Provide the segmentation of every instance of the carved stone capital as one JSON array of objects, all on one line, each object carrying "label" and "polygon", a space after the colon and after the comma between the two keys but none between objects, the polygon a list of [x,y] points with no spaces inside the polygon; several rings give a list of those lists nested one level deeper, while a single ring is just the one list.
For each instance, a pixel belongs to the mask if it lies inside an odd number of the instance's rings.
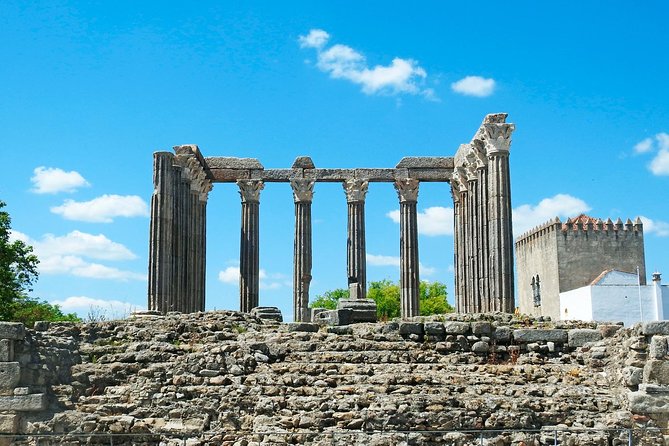
[{"label": "carved stone capital", "polygon": [[487,156],[500,155],[508,155],[511,142],[511,135],[515,128],[515,124],[507,124],[494,123],[490,124],[483,124]]},{"label": "carved stone capital", "polygon": [[455,185],[460,193],[468,191],[467,180],[467,173],[465,167],[457,167],[454,171],[452,177],[452,185]]},{"label": "carved stone capital", "polygon": [[357,202],[364,201],[368,188],[368,180],[364,179],[360,179],[355,178],[343,181],[343,187],[345,191],[347,199],[347,202]]},{"label": "carved stone capital", "polygon": [[473,140],[471,145],[472,149],[472,153],[474,157],[473,160],[475,164],[477,169],[482,169],[487,166],[488,160],[486,154],[485,145],[483,141],[479,139]]},{"label": "carved stone capital", "polygon": [[242,201],[242,203],[258,203],[259,199],[260,191],[264,188],[264,184],[262,180],[237,180],[237,185],[239,186],[239,190]]},{"label": "carved stone capital", "polygon": [[394,185],[398,195],[399,200],[401,203],[410,202],[416,202],[418,197],[419,187],[419,180],[415,179],[408,178],[406,179],[399,179],[394,182]]},{"label": "carved stone capital", "polygon": [[312,202],[313,198],[313,190],[315,182],[313,180],[305,179],[291,179],[290,182],[293,192],[294,200],[296,203],[301,202]]}]

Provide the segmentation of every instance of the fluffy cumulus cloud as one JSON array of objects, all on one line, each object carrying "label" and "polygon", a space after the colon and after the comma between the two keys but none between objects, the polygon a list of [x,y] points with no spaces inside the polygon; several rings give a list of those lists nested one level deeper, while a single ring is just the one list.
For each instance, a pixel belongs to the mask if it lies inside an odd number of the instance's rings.
[{"label": "fluffy cumulus cloud", "polygon": [[51,303],[60,306],[65,313],[74,312],[84,319],[97,320],[103,319],[108,320],[125,318],[135,311],[145,310],[145,307],[130,303],[117,300],[108,300],[93,298],[86,296],[71,296],[64,299],[51,301]]},{"label": "fluffy cumulus cloud", "polygon": [[92,200],[83,202],[79,202],[72,200],[66,200],[61,206],[51,207],[51,212],[63,216],[65,219],[77,221],[111,223],[115,217],[143,217],[148,216],[148,206],[141,197],[137,196],[103,195]]},{"label": "fluffy cumulus cloud", "polygon": [[136,255],[123,245],[112,241],[102,234],[95,235],[77,231],[73,231],[63,236],[56,236],[52,234],[45,234],[41,240],[34,240],[25,234],[13,230],[11,236],[15,240],[20,240],[32,246],[40,261],[38,269],[41,274],[70,275],[78,277],[124,281],[133,280],[146,280],[146,275],[107,266],[99,263],[91,262],[87,259],[114,261],[135,259]]},{"label": "fluffy cumulus cloud", "polygon": [[319,29],[312,29],[307,35],[299,37],[300,46],[304,48],[314,48],[317,52],[317,68],[336,79],[344,79],[361,86],[363,92],[370,95],[377,94],[384,94],[393,95],[404,94],[423,95],[428,98],[434,99],[434,91],[423,86],[424,82],[427,77],[426,71],[413,59],[394,58],[389,65],[383,65],[369,66],[364,55],[351,47],[339,43],[325,48],[330,38],[329,33]]},{"label": "fluffy cumulus cloud", "polygon": [[460,80],[451,84],[452,90],[457,93],[468,96],[481,97],[486,97],[493,94],[496,84],[495,80],[491,78],[484,78],[480,76],[468,76]]},{"label": "fluffy cumulus cloud", "polygon": [[558,194],[552,197],[543,199],[536,205],[524,204],[513,209],[512,219],[514,235],[517,236],[557,216],[563,220],[567,218],[578,216],[582,213],[588,212],[591,208],[582,200],[567,194]]},{"label": "fluffy cumulus cloud", "polygon": [[651,233],[656,235],[660,237],[669,237],[669,223],[664,221],[654,220],[644,216],[640,216],[644,227],[644,232],[647,234]]},{"label": "fluffy cumulus cloud", "polygon": [[[433,236],[452,235],[454,226],[453,213],[453,208],[436,206],[427,208],[423,211],[418,212],[417,217],[419,234],[427,236]],[[390,218],[396,223],[400,223],[400,214],[399,210],[392,210],[385,215]]]},{"label": "fluffy cumulus cloud", "polygon": [[53,194],[61,192],[73,192],[82,187],[91,185],[86,181],[82,175],[75,171],[71,171],[67,172],[59,168],[46,167],[41,166],[34,169],[34,175],[30,178],[33,185],[32,192],[40,194]]},{"label": "fluffy cumulus cloud", "polygon": [[657,134],[653,137],[646,138],[635,145],[633,149],[636,154],[654,153],[653,158],[648,165],[648,168],[654,175],[661,176],[669,175],[669,134],[663,132]]}]

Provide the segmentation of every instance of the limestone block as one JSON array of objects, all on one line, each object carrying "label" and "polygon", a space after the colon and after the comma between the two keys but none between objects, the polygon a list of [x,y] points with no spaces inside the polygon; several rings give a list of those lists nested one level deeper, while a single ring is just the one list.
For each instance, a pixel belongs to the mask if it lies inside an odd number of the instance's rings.
[{"label": "limestone block", "polygon": [[518,329],[513,331],[513,337],[516,342],[523,343],[545,342],[566,343],[568,340],[568,331],[561,329]]},{"label": "limestone block", "polygon": [[600,332],[602,335],[602,337],[607,338],[612,336],[624,326],[620,324],[599,324],[597,327]]},{"label": "limestone block", "polygon": [[0,364],[0,391],[4,391],[11,390],[18,386],[20,379],[20,366],[18,362],[5,362]]},{"label": "limestone block", "polygon": [[495,340],[499,342],[507,342],[509,341],[511,337],[512,331],[510,327],[504,326],[499,326],[495,328],[495,330],[492,335]]},{"label": "limestone block", "polygon": [[352,327],[348,325],[343,325],[345,326],[336,326],[328,327],[327,329],[328,333],[331,333],[339,335],[352,335],[353,333]]},{"label": "limestone block", "polygon": [[377,310],[376,302],[371,299],[341,299],[338,304],[338,309],[352,309],[351,323],[370,322],[376,322],[377,318],[376,310]]},{"label": "limestone block", "polygon": [[573,329],[568,331],[568,343],[569,347],[581,347],[589,342],[596,342],[602,339],[602,335],[599,330],[591,329]]},{"label": "limestone block", "polygon": [[409,335],[411,334],[420,335],[424,334],[424,324],[417,322],[404,322],[400,323],[399,330],[399,335]]},{"label": "limestone block", "polygon": [[396,166],[398,168],[441,168],[452,169],[454,165],[454,157],[403,157]]},{"label": "limestone block", "polygon": [[669,321],[653,321],[651,322],[646,322],[642,324],[642,334],[647,335],[669,335]]},{"label": "limestone block", "polygon": [[657,386],[649,386],[641,385],[639,392],[630,392],[628,399],[629,403],[629,409],[632,413],[639,414],[665,414],[669,413],[669,388]]},{"label": "limestone block", "polygon": [[637,386],[642,383],[643,377],[643,368],[635,367],[629,366],[631,367],[625,367],[622,371],[622,375],[623,381],[625,385],[630,387]]},{"label": "limestone block", "polygon": [[657,335],[652,337],[650,345],[650,355],[651,359],[663,359],[668,353],[668,348],[667,337]]},{"label": "limestone block", "polygon": [[0,396],[0,411],[16,411],[20,412],[25,411],[41,411],[46,409],[47,405],[47,399],[45,394],[30,394],[32,395],[18,396]]},{"label": "limestone block", "polygon": [[489,350],[489,345],[487,342],[479,341],[477,342],[476,342],[472,345],[471,350],[476,353],[487,353]]},{"label": "limestone block", "polygon": [[425,322],[424,326],[425,334],[430,335],[437,336],[446,334],[445,333],[445,331],[443,323],[437,322]]},{"label": "limestone block", "polygon": [[643,378],[643,383],[649,383],[665,385],[669,384],[669,361],[665,361],[654,359],[648,361],[644,367]]},{"label": "limestone block", "polygon": [[312,317],[312,321],[319,323],[327,324],[333,326],[340,326],[347,325],[352,323],[353,309],[338,309],[336,310],[323,310],[318,312],[314,312],[315,316]]},{"label": "limestone block", "polygon": [[279,322],[283,322],[282,313],[278,307],[267,307],[264,306],[260,307],[256,307],[251,310],[251,314],[261,319],[268,320],[273,320]]},{"label": "limestone block", "polygon": [[14,341],[9,339],[0,339],[0,362],[6,362],[13,361],[14,357]]},{"label": "limestone block", "polygon": [[461,335],[466,334],[470,329],[470,324],[466,322],[452,321],[448,321],[444,323],[445,334]]},{"label": "limestone block", "polygon": [[206,157],[205,160],[210,169],[263,169],[262,165],[257,159],[251,158],[223,157]]},{"label": "limestone block", "polygon": [[320,327],[319,325],[315,323],[298,322],[288,323],[288,331],[293,332],[318,332]]},{"label": "limestone block", "polygon": [[475,335],[490,335],[492,331],[491,323],[483,321],[478,321],[476,322],[472,322],[471,325],[472,333]]},{"label": "limestone block", "polygon": [[16,322],[0,322],[0,339],[4,339],[21,340],[25,338],[25,327],[22,323]]},{"label": "limestone block", "polygon": [[6,434],[9,433],[17,433],[19,425],[19,416],[15,414],[2,414],[0,417],[0,433]]}]

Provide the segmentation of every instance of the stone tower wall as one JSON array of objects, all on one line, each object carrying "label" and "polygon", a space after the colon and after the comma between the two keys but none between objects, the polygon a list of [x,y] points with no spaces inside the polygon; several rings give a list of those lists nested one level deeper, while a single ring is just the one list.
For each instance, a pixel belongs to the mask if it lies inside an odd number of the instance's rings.
[{"label": "stone tower wall", "polygon": [[[557,239],[562,223],[551,223],[538,228],[530,235],[516,242],[516,259],[518,283],[517,284],[519,303],[521,313],[536,316],[548,315],[556,318],[559,314],[559,279],[557,274],[558,268],[558,244]],[[542,306],[535,306],[532,285],[532,278],[538,275],[540,279],[541,288]]]}]

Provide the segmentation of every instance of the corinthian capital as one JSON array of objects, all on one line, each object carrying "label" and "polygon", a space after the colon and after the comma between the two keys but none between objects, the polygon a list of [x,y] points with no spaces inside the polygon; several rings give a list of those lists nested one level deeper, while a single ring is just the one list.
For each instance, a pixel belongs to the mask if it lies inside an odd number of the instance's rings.
[{"label": "corinthian capital", "polygon": [[347,202],[357,202],[364,201],[368,188],[368,180],[364,179],[349,179],[344,181],[343,185],[347,198]]},{"label": "corinthian capital", "polygon": [[290,182],[293,191],[294,199],[295,203],[302,202],[311,202],[313,199],[313,195],[314,181],[306,179],[291,179]]},{"label": "corinthian capital", "polygon": [[511,135],[515,128],[515,124],[490,123],[492,124],[483,124],[484,132],[485,136],[486,150],[488,156],[500,154],[508,154],[511,142]]},{"label": "corinthian capital", "polygon": [[401,203],[408,202],[416,202],[417,200],[419,188],[419,181],[416,179],[412,179],[409,178],[405,179],[399,179],[394,182],[394,185],[398,195],[399,200]]},{"label": "corinthian capital", "polygon": [[264,188],[264,184],[262,180],[237,180],[237,185],[239,186],[239,190],[242,201],[242,203],[258,203],[259,199],[260,191]]}]

